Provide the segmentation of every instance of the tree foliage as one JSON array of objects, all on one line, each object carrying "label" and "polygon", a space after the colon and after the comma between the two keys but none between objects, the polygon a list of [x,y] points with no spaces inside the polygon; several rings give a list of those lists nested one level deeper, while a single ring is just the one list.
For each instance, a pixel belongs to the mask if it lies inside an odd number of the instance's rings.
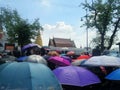
[{"label": "tree foliage", "polygon": [[43,30],[43,29],[39,22],[39,19],[35,19],[33,23],[29,23],[27,19],[25,19],[21,18],[17,11],[16,10],[12,10],[8,8],[2,8],[4,7],[0,8],[0,23],[3,29],[7,32],[8,38],[7,38],[10,43],[14,43],[16,42],[21,46],[22,46],[31,42],[31,39],[35,39],[35,37],[37,34],[39,30]]},{"label": "tree foliage", "polygon": [[[107,49],[110,49],[113,44],[114,43],[117,36],[117,32],[119,31],[120,27],[120,0],[95,0],[91,3],[86,3],[88,2],[82,3],[82,5],[85,10],[87,9],[88,11],[87,17],[88,19],[87,24],[85,21],[85,25],[88,25],[88,28],[95,28],[93,29],[97,31],[97,36],[100,36],[96,38],[97,40],[99,37],[99,47],[100,45],[102,52],[104,49],[104,47],[107,47]],[[98,43],[96,39],[96,41],[97,45]],[[106,43],[107,41],[107,45]]]}]

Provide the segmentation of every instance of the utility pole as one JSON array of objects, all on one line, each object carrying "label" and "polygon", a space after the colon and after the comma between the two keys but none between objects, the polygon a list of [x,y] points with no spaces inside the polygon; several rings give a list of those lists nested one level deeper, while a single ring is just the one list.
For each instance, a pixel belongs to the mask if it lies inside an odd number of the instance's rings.
[{"label": "utility pole", "polygon": [[[86,49],[88,53],[88,9],[86,7]],[[87,0],[84,1],[87,3]]]}]

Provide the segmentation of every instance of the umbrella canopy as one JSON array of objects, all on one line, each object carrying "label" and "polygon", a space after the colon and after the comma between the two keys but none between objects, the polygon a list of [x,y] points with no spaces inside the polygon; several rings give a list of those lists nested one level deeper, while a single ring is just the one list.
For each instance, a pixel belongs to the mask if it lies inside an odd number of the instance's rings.
[{"label": "umbrella canopy", "polygon": [[0,59],[3,61],[8,62],[12,62],[17,60],[18,59],[14,56],[9,55],[5,55]]},{"label": "umbrella canopy", "polygon": [[29,44],[28,44],[24,46],[23,45],[22,51],[23,51],[29,48],[33,47],[37,47],[41,48],[41,46],[37,44],[31,43]]},{"label": "umbrella canopy", "polygon": [[63,58],[69,61],[70,62],[72,62],[72,59],[68,56],[60,56]]},{"label": "umbrella canopy", "polygon": [[53,70],[54,73],[60,82],[61,84],[66,85],[81,86],[81,87],[93,84],[96,84],[101,82],[99,78],[94,74],[90,71],[84,68],[75,66],[67,66],[65,67],[59,67]]},{"label": "umbrella canopy", "polygon": [[21,61],[27,60],[25,59],[29,56],[23,56],[18,58],[17,57],[17,61],[23,62]]},{"label": "umbrella canopy", "polygon": [[74,55],[76,53],[74,51],[71,51],[67,52],[67,55]]},{"label": "umbrella canopy", "polygon": [[87,60],[85,59],[82,59],[78,60],[74,60],[71,64],[76,66],[80,66],[81,65]]},{"label": "umbrella canopy", "polygon": [[115,57],[111,56],[95,56],[93,57],[92,57],[89,59],[84,63],[83,64],[83,65],[96,66],[120,66],[120,58]]},{"label": "umbrella canopy", "polygon": [[0,67],[0,90],[62,90],[58,80],[57,79],[51,70],[46,66],[42,64],[38,64],[32,63],[23,62],[19,63],[15,62],[14,63],[10,63],[2,64]]},{"label": "umbrella canopy", "polygon": [[47,62],[42,56],[38,55],[32,55],[28,56],[25,60],[25,61],[30,62],[37,63],[41,63],[47,65]]},{"label": "umbrella canopy", "polygon": [[76,59],[88,59],[92,56],[87,55],[81,55]]},{"label": "umbrella canopy", "polygon": [[66,66],[70,65],[70,62],[67,60],[59,56],[52,56],[54,57],[50,57],[48,60],[53,63],[59,66]]},{"label": "umbrella canopy", "polygon": [[120,69],[117,69],[115,70],[106,76],[105,78],[111,80],[120,80]]}]

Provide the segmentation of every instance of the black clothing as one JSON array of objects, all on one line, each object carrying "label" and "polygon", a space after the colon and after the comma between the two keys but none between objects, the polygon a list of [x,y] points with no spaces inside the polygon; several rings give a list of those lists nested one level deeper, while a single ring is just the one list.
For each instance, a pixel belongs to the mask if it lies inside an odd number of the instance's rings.
[{"label": "black clothing", "polygon": [[95,48],[94,50],[93,48],[92,55],[93,56],[100,56],[101,55],[101,51],[97,48]]}]

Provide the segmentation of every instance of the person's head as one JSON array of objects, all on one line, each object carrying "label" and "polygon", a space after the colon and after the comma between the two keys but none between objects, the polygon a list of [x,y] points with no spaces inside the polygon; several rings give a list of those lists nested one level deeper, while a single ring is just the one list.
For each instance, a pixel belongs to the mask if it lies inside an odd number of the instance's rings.
[{"label": "person's head", "polygon": [[99,46],[96,46],[96,49],[99,49]]},{"label": "person's head", "polygon": [[84,55],[89,55],[89,52],[84,52]]},{"label": "person's head", "polygon": [[43,56],[46,54],[46,51],[44,47],[43,47],[40,49],[41,53],[40,51],[42,57]]},{"label": "person's head", "polygon": [[49,51],[48,54],[50,56],[59,56],[59,53],[55,51]]},{"label": "person's head", "polygon": [[61,51],[60,50],[56,50],[57,53],[60,54],[61,54]]}]

